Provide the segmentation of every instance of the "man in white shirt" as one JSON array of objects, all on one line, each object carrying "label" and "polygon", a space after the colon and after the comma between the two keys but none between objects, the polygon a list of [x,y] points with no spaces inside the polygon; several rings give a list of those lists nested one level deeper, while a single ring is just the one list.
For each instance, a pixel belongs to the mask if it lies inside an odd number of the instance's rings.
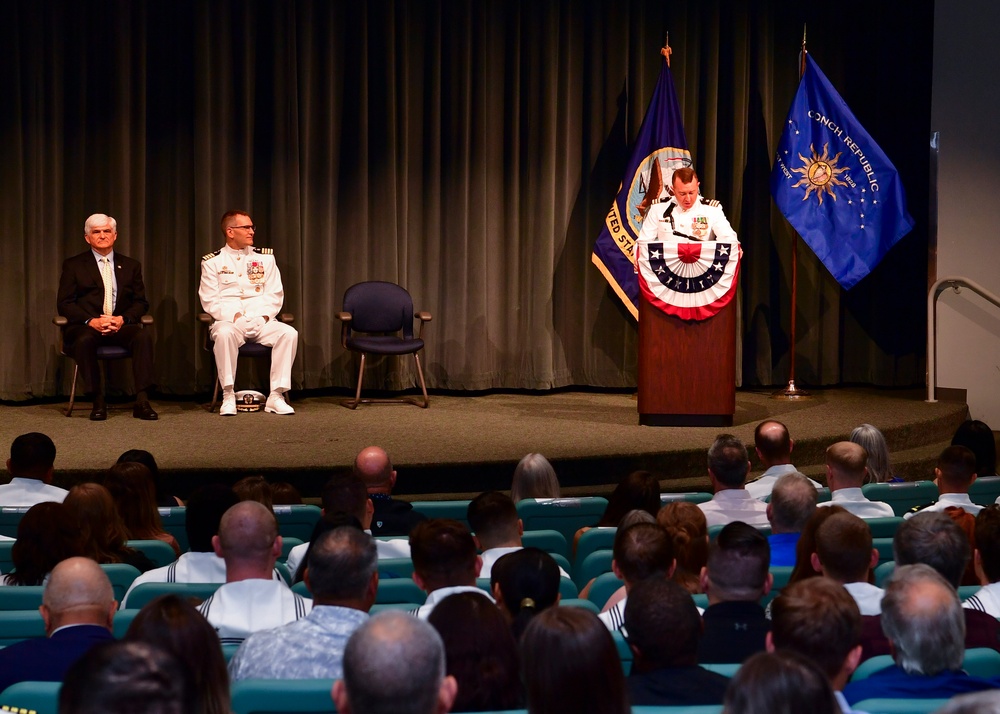
[{"label": "man in white shirt", "polygon": [[1000,505],[995,504],[984,508],[976,517],[974,559],[975,571],[983,587],[963,603],[964,608],[982,611],[1000,620]]},{"label": "man in white shirt", "polygon": [[813,569],[841,584],[855,600],[862,616],[878,616],[881,612],[881,601],[885,591],[868,582],[869,574],[878,564],[879,552],[873,548],[870,529],[862,519],[850,513],[836,513],[829,516],[816,530],[816,551],[810,555]]},{"label": "man in white shirt", "polygon": [[[784,424],[775,420],[766,420],[757,425],[754,436],[754,447],[761,464],[765,469],[764,473],[758,478],[746,484],[746,489],[755,499],[766,500],[769,496],[777,479],[784,474],[799,471],[791,462],[791,455],[794,445],[787,428]],[[811,483],[818,489],[822,488],[821,484],[811,479]]]},{"label": "man in white shirt", "polygon": [[410,535],[411,555],[414,567],[413,581],[428,594],[425,603],[413,613],[425,620],[441,600],[452,594],[463,592],[474,592],[493,600],[486,592],[477,587],[476,580],[481,570],[482,560],[477,554],[475,542],[469,529],[460,521],[449,519],[429,519],[416,524]]},{"label": "man in white shirt", "polygon": [[[522,549],[523,522],[518,516],[515,504],[508,495],[496,491],[487,491],[471,500],[467,510],[467,519],[472,529],[475,543],[481,551],[482,565],[479,578],[490,578],[493,564],[501,557],[515,551]],[[561,577],[570,577],[561,567],[560,571]]]},{"label": "man in white shirt", "polygon": [[35,431],[16,437],[10,446],[10,457],[6,463],[7,469],[13,478],[8,484],[0,485],[0,506],[15,507],[29,507],[42,502],[62,502],[67,494],[66,490],[52,485],[56,447],[47,435]]},{"label": "man in white shirt", "polygon": [[826,451],[826,477],[831,493],[831,501],[819,504],[820,507],[838,505],[860,518],[869,518],[892,517],[896,514],[888,503],[870,501],[862,492],[862,486],[868,471],[867,467],[868,453],[861,445],[848,441],[842,441],[829,446]]},{"label": "man in white shirt", "polygon": [[713,487],[714,495],[710,501],[698,504],[705,514],[708,526],[724,525],[734,521],[741,521],[753,526],[769,526],[767,515],[767,504],[753,497],[745,488],[746,479],[750,466],[746,447],[735,436],[728,434],[720,434],[708,451],[708,474]]},{"label": "man in white shirt", "polygon": [[917,513],[943,511],[950,507],[957,507],[974,516],[984,507],[972,502],[968,494],[970,488],[976,479],[976,459],[974,453],[964,446],[949,446],[940,455],[934,472],[935,476],[934,480],[940,495],[938,501],[933,504],[920,508],[905,514],[904,518],[908,519]]}]

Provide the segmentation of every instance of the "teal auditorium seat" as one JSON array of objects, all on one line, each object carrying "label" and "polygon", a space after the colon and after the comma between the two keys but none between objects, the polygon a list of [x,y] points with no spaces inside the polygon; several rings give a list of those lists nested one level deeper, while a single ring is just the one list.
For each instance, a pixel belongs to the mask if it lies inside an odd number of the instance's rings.
[{"label": "teal auditorium seat", "polygon": [[740,668],[742,663],[706,663],[699,666],[722,675],[729,678],[732,678]]},{"label": "teal auditorium seat", "polygon": [[634,655],[620,630],[616,630],[611,633],[622,665],[623,671],[626,677],[630,674],[631,669],[633,662]]},{"label": "teal auditorium seat", "polygon": [[12,507],[9,506],[0,508],[0,535],[16,538],[18,525],[25,512],[28,510],[28,507]]},{"label": "teal auditorium seat", "polygon": [[573,573],[578,572],[587,556],[594,552],[601,550],[611,551],[617,532],[617,528],[611,527],[592,528],[582,534],[576,545],[576,551],[574,556]]},{"label": "teal auditorium seat", "polygon": [[895,516],[891,517],[885,517],[865,519],[866,524],[868,525],[873,538],[888,538],[891,540],[894,536],[897,529],[905,520],[900,516]]},{"label": "teal auditorium seat", "polygon": [[123,639],[132,622],[139,611],[138,609],[128,609],[126,610],[120,610],[116,612],[113,621],[113,633],[116,639]]},{"label": "teal auditorium seat", "polygon": [[290,536],[286,537],[282,536],[282,552],[277,561],[283,564],[286,563],[288,556],[292,549],[304,543],[302,539]]},{"label": "teal auditorium seat", "polygon": [[597,577],[590,589],[587,599],[594,603],[600,608],[604,607],[611,595],[625,584],[613,572],[607,572]]},{"label": "teal auditorium seat", "polygon": [[[535,547],[553,555],[561,556],[568,561],[570,553],[568,542],[561,532],[549,529],[550,530],[525,530],[522,535],[522,545],[525,547]],[[564,567],[569,573],[571,569]]]},{"label": "teal auditorium seat", "polygon": [[974,503],[985,506],[995,504],[1000,496],[1000,476],[986,476],[977,478],[968,491],[970,498]]},{"label": "teal auditorium seat", "polygon": [[20,682],[10,686],[0,694],[0,707],[13,712],[34,712],[38,714],[58,714],[58,704],[59,694],[62,684],[61,682]]},{"label": "teal auditorium seat", "polygon": [[270,680],[244,679],[233,684],[231,690],[231,703],[233,714],[334,714],[336,709],[331,697],[333,679],[305,680]]},{"label": "teal auditorium seat", "polygon": [[43,586],[0,586],[0,611],[19,610],[30,610],[37,609],[42,603]]},{"label": "teal auditorium seat", "polygon": [[681,492],[677,493],[660,493],[661,506],[671,502],[684,501],[697,504],[709,501],[712,497],[712,493],[702,492]]},{"label": "teal auditorium seat", "polygon": [[186,527],[186,508],[182,506],[176,507],[162,507],[158,509],[164,530],[174,536],[178,543],[182,553],[187,552],[190,546],[187,538]]},{"label": "teal auditorium seat", "polygon": [[13,566],[13,563],[11,553],[13,545],[15,541],[0,541],[0,573],[9,573]]},{"label": "teal auditorium seat", "polygon": [[140,609],[154,599],[162,595],[176,595],[185,599],[193,599],[198,601],[199,603],[214,593],[223,583],[164,583],[142,583],[136,586],[128,596],[126,603],[128,610],[136,610]]},{"label": "teal auditorium seat", "polygon": [[600,608],[595,605],[591,600],[575,598],[569,599],[562,598],[559,602],[559,606],[576,607],[586,609],[596,614],[600,613]]},{"label": "teal auditorium seat", "polygon": [[4,647],[26,639],[45,638],[46,634],[44,622],[39,611],[35,610],[16,610],[0,611],[0,647]]},{"label": "teal auditorium seat", "polygon": [[517,503],[518,514],[522,520],[524,530],[558,530],[571,543],[577,530],[586,526],[592,526],[599,521],[607,506],[607,500],[602,497],[583,497],[579,498],[544,499],[526,499]]},{"label": "teal auditorium seat", "polygon": [[111,582],[113,589],[115,598],[119,603],[124,598],[125,594],[132,583],[140,574],[139,570],[133,566],[122,563],[112,563],[100,565]]},{"label": "teal auditorium seat", "polygon": [[406,602],[406,603],[415,602],[422,605],[426,600],[426,593],[420,589],[412,579],[406,578],[379,581],[375,602],[380,604]]},{"label": "teal auditorium seat", "polygon": [[416,501],[410,502],[414,510],[419,512],[430,518],[444,518],[457,520],[468,526],[467,513],[470,500],[446,500],[444,501]]},{"label": "teal auditorium seat", "polygon": [[413,561],[409,558],[388,558],[384,559],[378,559],[377,566],[380,580],[384,579],[405,578],[412,578],[413,570]]},{"label": "teal auditorium seat", "polygon": [[878,565],[894,560],[893,545],[893,538],[889,537],[882,537],[878,538],[873,538],[873,548],[879,552],[879,560]]},{"label": "teal auditorium seat", "polygon": [[936,501],[939,496],[937,486],[931,481],[915,481],[911,482],[885,483],[873,483],[862,486],[862,492],[869,500],[887,502],[893,509],[896,516],[902,516],[915,507],[927,505]]},{"label": "teal auditorium seat", "polygon": [[613,559],[613,554],[611,550],[599,550],[592,553],[586,557],[578,568],[573,570],[574,580],[579,588],[583,589],[590,580],[603,574],[611,572],[611,563]]},{"label": "teal auditorium seat", "polygon": [[280,534],[284,537],[292,537],[297,538],[304,542],[308,542],[315,526],[322,516],[322,511],[317,505],[280,505],[273,508],[277,520]]},{"label": "teal auditorium seat", "polygon": [[894,571],[895,567],[895,562],[892,560],[879,564],[876,568],[874,572],[875,585],[880,588],[884,588],[887,581]]},{"label": "teal auditorium seat", "polygon": [[852,705],[853,711],[862,711],[871,714],[930,714],[941,708],[950,700],[946,698],[934,699],[884,699],[874,698],[860,701]]},{"label": "teal auditorium seat", "polygon": [[153,540],[128,540],[126,543],[127,547],[140,551],[158,567],[165,567],[178,559],[172,547],[164,541],[152,539]]}]

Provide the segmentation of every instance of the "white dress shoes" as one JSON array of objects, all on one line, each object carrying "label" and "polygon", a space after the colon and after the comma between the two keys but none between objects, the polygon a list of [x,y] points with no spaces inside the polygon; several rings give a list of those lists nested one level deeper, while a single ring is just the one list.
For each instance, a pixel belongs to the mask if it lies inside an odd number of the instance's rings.
[{"label": "white dress shoes", "polygon": [[237,415],[236,397],[234,393],[223,394],[223,399],[219,414],[223,416],[233,416]]},{"label": "white dress shoes", "polygon": [[265,412],[281,415],[291,415],[295,413],[294,409],[286,401],[283,393],[272,391],[268,397],[265,406]]}]

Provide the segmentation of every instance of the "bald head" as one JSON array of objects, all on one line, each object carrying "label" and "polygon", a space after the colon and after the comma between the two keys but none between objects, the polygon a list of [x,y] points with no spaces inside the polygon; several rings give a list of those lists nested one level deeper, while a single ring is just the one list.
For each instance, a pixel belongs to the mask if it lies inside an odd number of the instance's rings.
[{"label": "bald head", "polygon": [[364,481],[369,492],[377,492],[390,493],[394,485],[396,475],[388,455],[381,447],[375,446],[365,447],[357,456],[354,465],[354,473]]},{"label": "bald head", "polygon": [[274,565],[274,560],[280,552],[280,541],[276,519],[273,514],[267,507],[256,501],[242,501],[229,508],[223,515],[219,525],[219,534],[212,539],[216,554],[225,559],[227,567],[227,579],[234,580],[232,572],[236,566],[244,566],[255,570],[260,574],[254,575],[248,573],[244,577],[270,577],[270,571]]},{"label": "bald head", "polygon": [[73,557],[62,561],[54,567],[43,591],[42,615],[49,633],[59,627],[71,624],[97,624],[106,626],[110,629],[111,620],[117,605],[109,578],[95,561],[82,557]]},{"label": "bald head", "polygon": [[780,422],[772,420],[767,420],[759,424],[755,430],[754,443],[759,459],[765,467],[787,464],[791,463],[791,453],[793,444],[786,426]]},{"label": "bald head", "polygon": [[842,488],[854,488],[861,487],[864,482],[867,472],[868,452],[859,444],[849,441],[840,441],[827,448],[826,455],[828,481],[833,491]]}]

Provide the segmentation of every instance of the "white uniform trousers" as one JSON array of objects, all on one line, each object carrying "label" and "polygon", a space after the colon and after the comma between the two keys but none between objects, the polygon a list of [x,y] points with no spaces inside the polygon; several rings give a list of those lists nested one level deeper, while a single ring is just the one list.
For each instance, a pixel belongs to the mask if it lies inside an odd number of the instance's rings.
[{"label": "white uniform trousers", "polygon": [[[252,341],[272,348],[270,378],[270,390],[283,392],[291,389],[291,370],[297,349],[297,332],[294,328],[275,319],[270,319]],[[214,344],[214,352],[220,384],[225,388],[234,385],[239,347],[246,343],[245,331],[231,322],[216,321],[211,326],[211,334]]]}]

